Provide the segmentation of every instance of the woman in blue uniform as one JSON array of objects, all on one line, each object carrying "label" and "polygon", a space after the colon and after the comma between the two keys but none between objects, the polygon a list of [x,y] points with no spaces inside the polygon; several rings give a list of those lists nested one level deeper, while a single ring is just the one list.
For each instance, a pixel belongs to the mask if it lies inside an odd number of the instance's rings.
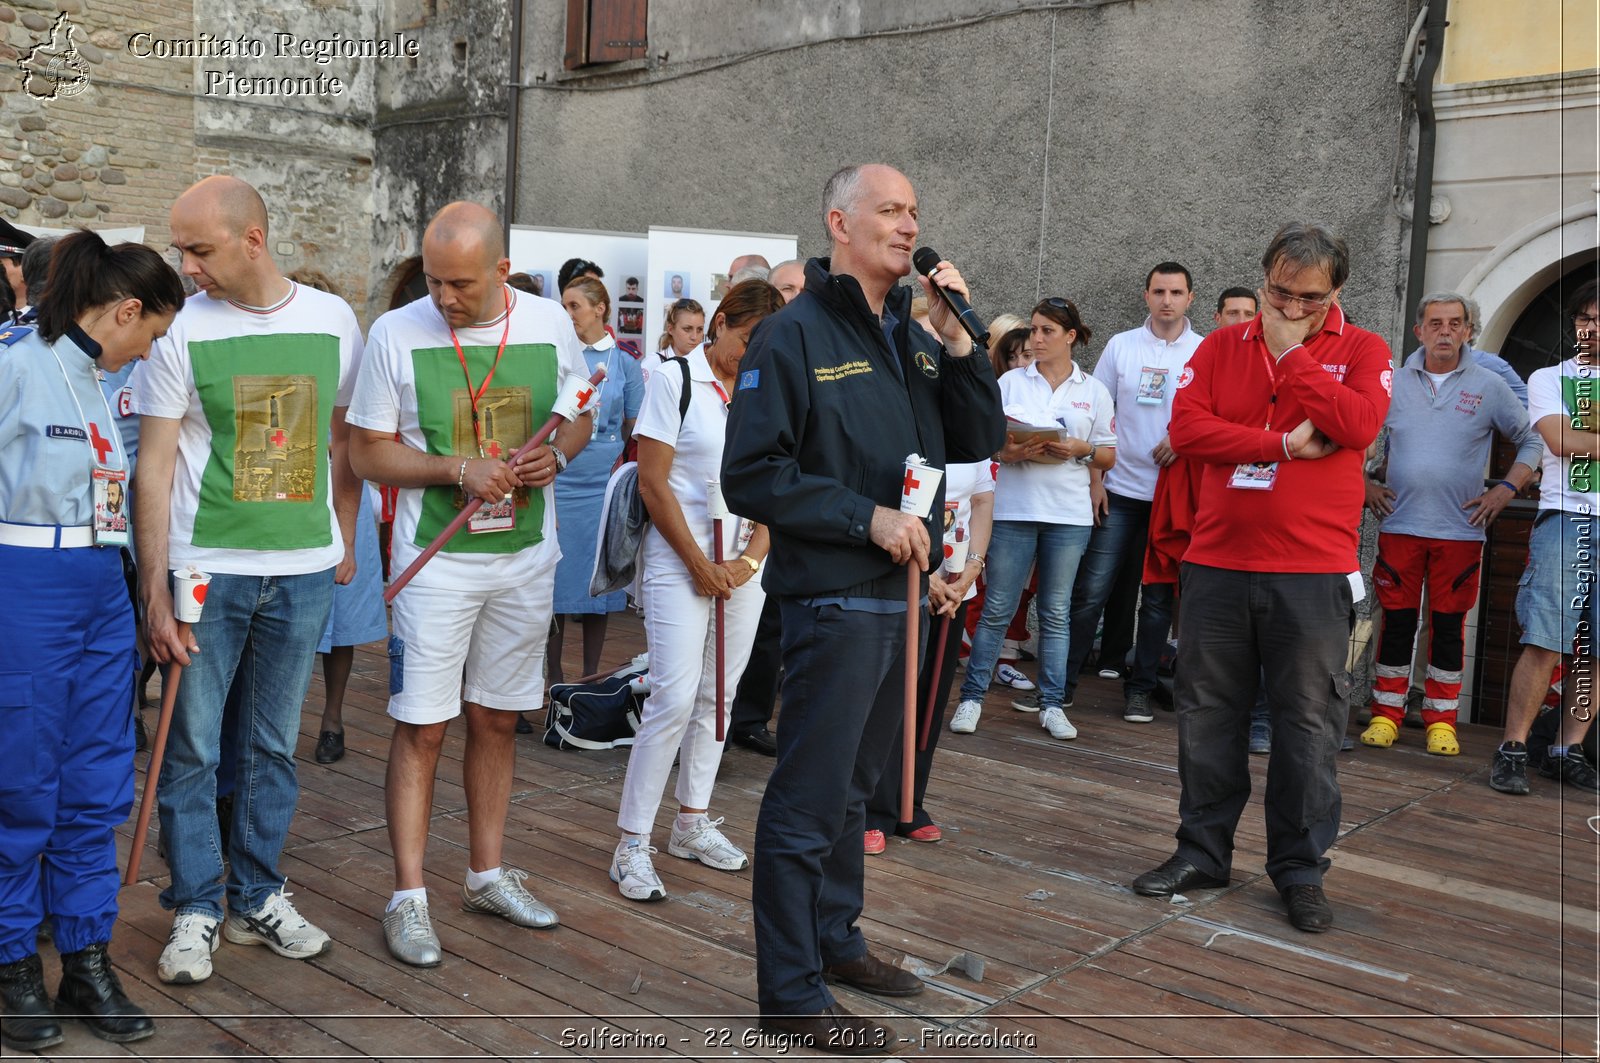
[{"label": "woman in blue uniform", "polygon": [[[124,493],[129,461],[95,371],[115,373],[165,333],[184,298],[178,275],[151,249],[130,242],[110,248],[94,233],[81,231],[64,238],[56,249],[36,331],[0,346],[0,579],[9,600],[0,615],[0,884],[0,994],[4,1007],[3,1041],[8,1047],[35,1051],[64,1039],[56,1012],[79,1016],[99,1037],[123,1043],[153,1034],[154,1024],[125,994],[106,954],[118,909],[115,827],[127,820],[133,797],[134,620],[118,548],[129,541]],[[47,911],[63,967],[54,1011],[44,981],[35,937]]]},{"label": "woman in blue uniform", "polygon": [[628,441],[643,398],[643,380],[638,361],[618,348],[606,328],[611,308],[609,296],[603,284],[590,276],[573,279],[562,293],[562,301],[571,316],[591,372],[603,365],[608,373],[601,386],[592,439],[557,477],[555,491],[559,541],[562,557],[556,570],[553,609],[557,624],[547,651],[548,683],[562,683],[561,656],[565,623],[575,616],[581,618],[583,633],[583,676],[597,672],[609,614],[626,608],[626,594],[621,591],[598,597],[589,595],[606,484]]}]

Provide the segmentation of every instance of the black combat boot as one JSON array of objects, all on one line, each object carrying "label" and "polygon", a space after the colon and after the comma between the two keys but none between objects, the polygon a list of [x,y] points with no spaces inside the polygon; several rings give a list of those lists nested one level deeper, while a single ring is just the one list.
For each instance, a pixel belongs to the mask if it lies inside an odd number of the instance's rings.
[{"label": "black combat boot", "polygon": [[44,982],[40,957],[35,953],[15,962],[0,965],[0,993],[4,1006],[4,1017],[0,1024],[0,1042],[11,1048],[24,1051],[33,1051],[62,1043],[63,1031],[53,1012]]},{"label": "black combat boot", "polygon": [[95,1035],[112,1042],[132,1042],[151,1036],[155,1030],[154,1024],[145,1011],[131,1002],[125,993],[107,955],[107,943],[91,944],[80,951],[61,955],[63,971],[56,1006],[58,1013],[81,1018]]}]

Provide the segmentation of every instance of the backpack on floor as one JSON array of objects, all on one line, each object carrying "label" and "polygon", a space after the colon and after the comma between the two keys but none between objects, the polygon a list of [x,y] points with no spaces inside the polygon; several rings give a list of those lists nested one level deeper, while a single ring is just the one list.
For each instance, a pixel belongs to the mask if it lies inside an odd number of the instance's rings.
[{"label": "backpack on floor", "polygon": [[639,726],[640,706],[639,679],[646,673],[636,670],[626,670],[595,682],[558,684],[551,687],[544,743],[557,749],[601,750],[631,746]]}]

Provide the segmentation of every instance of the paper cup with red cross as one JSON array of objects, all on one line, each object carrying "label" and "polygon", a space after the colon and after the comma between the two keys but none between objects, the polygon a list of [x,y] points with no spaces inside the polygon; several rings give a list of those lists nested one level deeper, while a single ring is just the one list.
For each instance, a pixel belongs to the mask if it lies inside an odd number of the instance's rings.
[{"label": "paper cup with red cross", "polygon": [[587,379],[572,374],[567,377],[551,411],[569,421],[573,421],[579,416],[595,408],[599,395],[599,385],[593,384]]},{"label": "paper cup with red cross", "polygon": [[908,455],[905,463],[900,510],[923,519],[929,517],[944,471],[927,464],[924,458],[916,454]]},{"label": "paper cup with red cross", "polygon": [[960,536],[959,527],[956,531],[956,537],[945,537],[943,544],[944,559],[943,568],[946,573],[952,575],[959,575],[963,572],[970,549],[970,540]]},{"label": "paper cup with red cross", "polygon": [[210,574],[199,572],[192,567],[185,570],[173,572],[174,582],[174,614],[176,620],[191,624],[200,621],[208,585],[212,578]]}]

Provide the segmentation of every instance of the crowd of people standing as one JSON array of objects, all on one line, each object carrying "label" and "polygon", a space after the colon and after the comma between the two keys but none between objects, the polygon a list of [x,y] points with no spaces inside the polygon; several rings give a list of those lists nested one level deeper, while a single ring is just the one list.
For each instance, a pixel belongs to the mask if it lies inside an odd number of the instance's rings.
[{"label": "crowd of people standing", "polygon": [[[173,922],[155,974],[170,985],[205,981],[222,940],[308,960],[333,944],[292,902],[279,861],[298,800],[295,754],[302,704],[320,651],[329,689],[314,759],[338,761],[350,646],[389,634],[391,739],[384,787],[394,889],[378,921],[394,958],[424,968],[445,962],[423,875],[439,756],[453,719],[464,716],[468,849],[459,900],[464,909],[537,930],[560,922],[503,857],[518,732],[558,675],[567,619],[579,618],[584,675],[598,671],[607,620],[629,596],[589,594],[606,484],[631,456],[647,515],[635,598],[644,615],[651,685],[621,793],[610,879],[630,901],[665,897],[650,840],[675,759],[678,772],[668,854],[750,877],[762,1030],[842,1050],[879,1050],[891,1031],[839,1006],[830,984],[890,997],[920,993],[920,978],[876,956],[860,931],[865,860],[893,834],[930,844],[944,835],[924,801],[964,651],[951,734],[977,731],[992,684],[1058,741],[1080,737],[1067,712],[1102,634],[1099,664],[1124,679],[1124,720],[1148,725],[1165,697],[1176,711],[1181,797],[1174,855],[1131,883],[1151,897],[1227,884],[1254,751],[1267,754],[1267,871],[1295,928],[1321,933],[1335,921],[1322,885],[1340,820],[1337,754],[1347,743],[1354,609],[1373,585],[1385,619],[1365,747],[1390,748],[1401,731],[1422,621],[1426,751],[1455,757],[1464,644],[1487,524],[1539,477],[1541,508],[1517,605],[1525,643],[1489,785],[1527,794],[1528,736],[1557,664],[1591,665],[1595,602],[1577,575],[1596,503],[1594,359],[1600,300],[1591,281],[1570,302],[1574,357],[1521,382],[1504,362],[1470,346],[1476,307],[1459,293],[1430,293],[1417,306],[1417,350],[1397,365],[1384,341],[1348,318],[1339,298],[1353,267],[1345,241],[1323,224],[1290,222],[1267,242],[1256,285],[1223,287],[1206,337],[1193,328],[1194,276],[1172,259],[1144,272],[1145,322],[1112,337],[1089,369],[1090,325],[1073,299],[1051,295],[982,338],[951,307],[968,282],[949,260],[904,286],[921,223],[912,181],[887,165],[842,168],[822,193],[829,253],[802,263],[736,260],[720,303],[673,302],[659,351],[635,360],[610,335],[611,297],[592,263],[568,262],[554,300],[513,284],[500,219],[474,203],[444,206],[421,241],[428,295],[380,316],[364,334],[345,300],[274,263],[266,202],[243,180],[212,176],[182,193],[170,215],[183,278],[154,251],[81,231],[46,245],[0,229],[0,260],[19,259],[16,321],[0,335],[0,558],[16,596],[3,624],[0,713],[11,716],[0,828],[0,982],[7,1046],[39,1050],[62,1041],[59,1010],[113,1042],[149,1037],[155,1023],[125,992],[107,954],[117,911],[114,831],[131,810],[140,659],[169,666],[177,700],[156,792]],[[728,735],[774,760],[749,855],[711,817],[722,743],[717,687],[733,699]],[[425,561],[383,619],[368,482],[394,491],[389,571]],[[1571,712],[1539,766],[1542,775],[1592,793],[1600,783],[1581,746],[1590,720]],[[902,684],[910,666],[932,735],[902,779]],[[908,453],[945,473],[928,516],[899,508]],[[173,573],[209,576],[199,620],[179,620]],[[1037,616],[1036,676],[1022,673],[1016,626],[1030,596]],[[1362,572],[1358,534],[1364,507],[1382,521],[1376,571]],[[63,958],[53,999],[37,951],[43,925]],[[1503,480],[1483,478],[1497,432],[1517,450]],[[908,608],[947,637],[907,645]],[[1167,696],[1157,678],[1177,632],[1176,688]]]}]

